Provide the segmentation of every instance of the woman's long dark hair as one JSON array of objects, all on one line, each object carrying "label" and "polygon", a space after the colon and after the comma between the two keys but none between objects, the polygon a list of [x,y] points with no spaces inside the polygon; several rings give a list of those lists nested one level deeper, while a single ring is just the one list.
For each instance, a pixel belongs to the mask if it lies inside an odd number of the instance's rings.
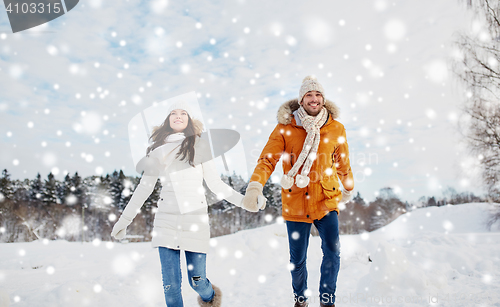
[{"label": "woman's long dark hair", "polygon": [[[191,118],[188,113],[188,123],[186,127],[183,132],[186,137],[181,144],[179,151],[176,156],[176,158],[182,157],[179,160],[186,160],[190,165],[194,167],[194,159],[195,151],[194,147],[196,135],[196,133],[193,122]],[[152,140],[153,144],[147,148],[146,156],[151,152],[151,151],[164,144],[166,139],[168,135],[176,133],[170,126],[170,118],[171,114],[169,114],[163,123],[159,126],[153,127],[153,132],[150,138]]]}]

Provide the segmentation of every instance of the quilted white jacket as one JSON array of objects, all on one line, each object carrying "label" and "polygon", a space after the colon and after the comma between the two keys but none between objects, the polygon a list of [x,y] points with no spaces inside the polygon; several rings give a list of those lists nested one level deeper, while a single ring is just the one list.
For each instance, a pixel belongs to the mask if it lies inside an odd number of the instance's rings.
[{"label": "quilted white jacket", "polygon": [[[225,199],[237,206],[241,207],[242,195],[235,191],[221,180],[213,160],[201,162],[199,153],[206,150],[206,145],[198,137],[195,146],[195,167],[190,166],[186,161],[173,160],[168,167],[160,170],[158,175],[144,173],[122,215],[132,220],[136,215],[153,190],[158,178],[160,178],[162,187],[158,204],[158,209],[155,216],[152,243],[153,247],[161,246],[173,249],[186,250],[196,252],[207,253],[209,249],[210,228],[204,188],[202,183],[204,179],[209,189],[217,195],[219,199]],[[160,146],[150,154],[162,152]]]}]

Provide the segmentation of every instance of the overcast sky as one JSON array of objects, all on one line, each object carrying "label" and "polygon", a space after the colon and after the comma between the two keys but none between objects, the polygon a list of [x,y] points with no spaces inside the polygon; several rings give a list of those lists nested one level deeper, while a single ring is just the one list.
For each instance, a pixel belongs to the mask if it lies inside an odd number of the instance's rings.
[{"label": "overcast sky", "polygon": [[158,102],[192,91],[198,93],[198,103],[207,127],[233,129],[240,132],[245,163],[233,163],[233,170],[253,172],[257,157],[276,124],[276,111],[282,103],[297,96],[302,79],[308,75],[315,75],[325,88],[326,98],[335,102],[341,109],[339,121],[345,125],[357,190],[367,199],[373,199],[380,188],[393,186],[404,200],[415,200],[424,195],[440,195],[449,186],[462,190],[483,192],[470,172],[476,159],[467,156],[456,127],[466,92],[450,70],[454,50],[453,43],[458,31],[482,32],[461,0],[388,1],[384,0],[328,1],[131,1],[82,1],[66,15],[34,29],[12,34],[5,10],[0,10],[0,137],[1,143],[0,168],[6,168],[15,179],[34,178],[38,171],[45,179],[50,170],[61,180],[67,172],[85,176],[110,173],[120,168],[128,175],[136,175],[128,138],[128,124],[136,114]]}]

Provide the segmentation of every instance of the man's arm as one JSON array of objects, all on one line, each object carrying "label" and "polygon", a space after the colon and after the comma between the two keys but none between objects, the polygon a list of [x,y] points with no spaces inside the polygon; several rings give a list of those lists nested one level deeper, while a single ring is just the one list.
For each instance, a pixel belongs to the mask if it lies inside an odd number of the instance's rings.
[{"label": "man's arm", "polygon": [[263,195],[263,187],[272,173],[284,150],[284,139],[281,132],[284,131],[283,125],[278,124],[271,134],[268,141],[263,150],[258,160],[258,163],[250,179],[250,182],[247,187],[245,196],[242,202],[242,207],[251,212],[256,212],[260,209],[264,209],[265,205],[265,199]]},{"label": "man's arm", "polygon": [[261,153],[254,171],[251,177],[250,182],[259,182],[263,187],[274,170],[279,160],[284,151],[285,147],[284,136],[283,138],[282,132],[284,129],[283,125],[278,124],[271,134],[267,143]]},{"label": "man's arm", "polygon": [[350,191],[354,188],[354,183],[352,171],[350,166],[348,145],[347,141],[345,127],[342,132],[342,136],[338,139],[338,145],[334,152],[335,164],[337,170],[337,174],[342,183],[345,190]]}]

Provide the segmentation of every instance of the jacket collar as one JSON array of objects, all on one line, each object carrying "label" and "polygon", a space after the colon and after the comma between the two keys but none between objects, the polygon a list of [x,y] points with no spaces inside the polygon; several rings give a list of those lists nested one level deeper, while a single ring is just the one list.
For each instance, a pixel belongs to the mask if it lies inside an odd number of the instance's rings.
[{"label": "jacket collar", "polygon": [[[278,110],[277,115],[278,122],[284,125],[291,124],[294,117],[292,113],[300,107],[297,97],[288,101],[282,104]],[[325,104],[324,106],[330,114],[332,119],[337,119],[339,115],[340,110],[336,104],[329,100],[325,98]]]}]

